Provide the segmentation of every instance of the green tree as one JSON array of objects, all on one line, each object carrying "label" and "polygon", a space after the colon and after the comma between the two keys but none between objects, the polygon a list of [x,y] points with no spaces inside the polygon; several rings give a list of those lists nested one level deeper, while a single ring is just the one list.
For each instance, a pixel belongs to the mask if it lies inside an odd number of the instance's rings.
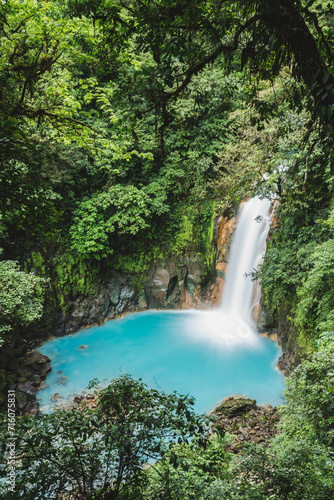
[{"label": "green tree", "polygon": [[332,337],[324,337],[318,344],[318,349],[310,360],[305,361],[297,367],[287,381],[287,387],[285,391],[286,404],[281,407],[280,433],[274,442],[271,450],[275,456],[274,465],[277,475],[277,480],[281,497],[291,499],[325,499],[333,497],[334,487],[333,462],[333,447],[334,443],[333,426],[334,395],[331,388],[334,382],[334,367],[333,358],[334,343]]},{"label": "green tree", "polygon": [[191,444],[180,444],[174,445],[164,458],[152,466],[147,475],[147,484],[144,489],[146,500],[163,500],[167,498],[170,500],[194,500],[211,498],[208,492],[213,489],[216,482],[225,480],[231,457],[225,450],[228,440],[218,434],[214,434],[205,442],[205,446],[197,443],[196,438]]},{"label": "green tree", "polygon": [[3,336],[5,332],[15,331],[21,326],[27,326],[35,320],[41,317],[42,313],[43,305],[42,287],[46,280],[33,274],[21,271],[17,262],[8,260],[1,260],[0,266],[0,346],[4,341]]},{"label": "green tree", "polygon": [[[41,415],[35,418],[21,418],[17,423],[17,456],[22,465],[17,464],[16,492],[13,496],[1,482],[2,498],[10,499],[15,498],[18,492],[27,499],[59,498],[60,494],[71,494],[88,499],[100,499],[133,498],[139,500],[142,496],[141,487],[145,479],[143,465],[149,461],[155,461],[165,455],[171,444],[177,442],[187,442],[196,435],[203,438],[207,429],[201,417],[195,414],[191,407],[194,402],[192,398],[174,393],[169,395],[149,388],[141,382],[124,375],[99,392],[98,406],[95,410],[82,406],[76,409],[58,410],[48,415]],[[2,441],[2,453],[6,454],[6,442]]]},{"label": "green tree", "polygon": [[165,203],[166,197],[165,190],[156,181],[140,189],[134,186],[117,184],[87,200],[81,202],[75,214],[74,223],[70,229],[70,233],[72,237],[72,248],[85,257],[92,255],[98,259],[105,257],[113,252],[109,236],[134,235],[150,227],[149,223],[153,215],[160,215],[169,209]]},{"label": "green tree", "polygon": [[333,309],[334,305],[333,288],[334,283],[333,268],[333,263],[334,241],[330,240],[316,247],[310,258],[312,267],[302,286],[298,290],[298,296],[300,300],[296,310],[296,324],[302,329],[308,332],[313,331],[317,333],[330,332],[334,330],[334,314]]},{"label": "green tree", "polygon": [[330,4],[318,1],[304,2],[300,0],[271,0],[267,2],[256,0],[221,2],[210,0],[185,2],[184,0],[155,2],[138,2],[134,0],[123,2],[102,2],[89,13],[86,0],[70,3],[76,15],[92,15],[100,24],[109,50],[119,50],[120,46],[129,48],[129,41],[132,37],[136,47],[151,53],[155,63],[147,77],[143,89],[146,93],[150,93],[156,106],[160,106],[162,115],[168,101],[177,97],[187,86],[193,77],[222,54],[229,63],[234,57],[243,65],[247,64],[261,76],[274,76],[283,65],[290,64],[295,67],[297,75],[303,78],[315,103],[313,110],[328,126],[332,123],[334,91],[334,78],[331,72],[333,57],[333,30],[330,21],[333,17],[333,9]]}]

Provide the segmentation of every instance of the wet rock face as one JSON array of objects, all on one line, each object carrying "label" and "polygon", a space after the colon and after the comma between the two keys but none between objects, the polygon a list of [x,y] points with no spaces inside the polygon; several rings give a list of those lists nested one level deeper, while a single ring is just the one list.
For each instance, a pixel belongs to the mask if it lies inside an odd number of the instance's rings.
[{"label": "wet rock face", "polygon": [[55,394],[50,397],[52,398],[50,398],[52,402],[57,402],[62,400],[62,396],[58,393],[55,393]]},{"label": "wet rock face", "polygon": [[197,293],[202,282],[202,278],[203,270],[199,265],[195,263],[191,263],[188,267],[188,272],[185,279],[185,285],[188,292],[192,297],[195,297]]},{"label": "wet rock face", "polygon": [[279,357],[277,364],[277,368],[281,371],[282,371],[285,377],[288,377],[296,366],[297,366],[300,361],[300,359],[298,356],[298,350],[296,354],[297,355],[293,355],[288,352],[284,352],[283,351],[282,356]]},{"label": "wet rock face", "polygon": [[84,326],[96,323],[100,324],[104,319],[107,313],[110,303],[107,290],[101,287],[94,298],[86,297],[82,299],[78,299],[74,301],[65,319],[66,325],[64,333],[71,333],[79,329]]},{"label": "wet rock face", "polygon": [[268,328],[263,335],[267,336],[278,343],[282,350],[282,354],[278,360],[277,367],[280,371],[282,371],[285,377],[289,377],[294,369],[306,356],[304,350],[298,343],[298,332],[296,328],[292,323],[290,319],[293,315],[290,310],[280,310],[278,318],[278,325],[273,328]]},{"label": "wet rock face", "polygon": [[170,272],[165,268],[159,265],[155,269],[153,268],[146,283],[144,288],[146,300],[150,308],[151,307],[164,307],[167,302],[167,289],[170,296],[173,291],[169,285],[171,278]]},{"label": "wet rock face", "polygon": [[124,286],[123,286],[120,292],[120,296],[119,297],[121,301],[125,301],[126,300],[131,301],[136,296],[135,291],[131,286],[127,285],[126,285]]},{"label": "wet rock face", "polygon": [[51,365],[50,367],[51,359],[37,351],[32,351],[24,356],[21,361],[21,367],[17,370],[24,382],[15,383],[14,389],[15,387],[17,406],[21,413],[33,415],[37,415],[39,410],[39,404],[36,399],[36,391],[51,370]]},{"label": "wet rock face", "polygon": [[152,308],[174,308],[190,307],[190,305],[199,302],[199,298],[205,272],[205,266],[200,257],[196,255],[189,255],[180,262],[176,262],[171,260],[161,264],[157,264],[151,267],[148,277],[144,286],[144,290],[147,307]]},{"label": "wet rock face", "polygon": [[250,442],[266,445],[271,439],[277,435],[276,426],[279,420],[277,408],[267,405],[260,406],[256,405],[256,401],[246,397],[232,396],[225,399],[221,405],[214,409],[212,413],[218,418],[214,425],[218,431],[223,431],[228,432],[236,437],[235,441],[227,446],[229,452],[238,453],[243,449],[245,443]]},{"label": "wet rock face", "polygon": [[87,326],[97,324],[101,325],[107,319],[111,319],[127,310],[133,310],[137,301],[135,290],[128,284],[129,278],[124,274],[113,270],[111,273],[99,287],[97,291],[91,295],[76,298],[70,305],[65,314],[58,317],[56,330],[55,334],[59,336],[75,332]]},{"label": "wet rock face", "polygon": [[68,307],[65,314],[59,313],[57,320],[57,325],[53,332],[58,336],[76,332],[82,328],[96,324],[102,324],[107,319],[112,319],[129,311],[138,311],[150,308],[178,308],[189,307],[200,301],[199,297],[205,271],[205,266],[200,255],[187,255],[179,261],[171,260],[164,262],[153,263],[147,272],[142,292],[138,296],[134,288],[131,284],[131,277],[120,271],[112,270],[96,290],[91,292],[90,296],[78,296]]},{"label": "wet rock face", "polygon": [[119,278],[118,274],[115,274],[108,282],[106,286],[106,290],[108,295],[110,304],[111,306],[115,306],[119,303],[122,283],[120,279]]}]

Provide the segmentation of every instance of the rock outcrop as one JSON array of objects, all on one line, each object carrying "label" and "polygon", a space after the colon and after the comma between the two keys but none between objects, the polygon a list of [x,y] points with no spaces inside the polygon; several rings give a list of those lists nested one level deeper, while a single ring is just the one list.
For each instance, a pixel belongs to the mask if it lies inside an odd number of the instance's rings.
[{"label": "rock outcrop", "polygon": [[45,379],[47,375],[51,370],[51,365],[50,367],[51,360],[37,351],[33,351],[26,354],[21,360],[20,366],[18,369],[19,378],[17,383],[12,385],[10,388],[16,390],[16,399],[19,412],[32,415],[37,415],[39,408],[39,404],[36,400],[36,391]]},{"label": "rock outcrop", "polygon": [[276,408],[266,404],[262,406],[256,405],[256,401],[243,396],[231,396],[223,400],[224,401],[218,406],[212,412],[217,418],[214,426],[218,431],[220,430],[228,432],[236,437],[235,441],[227,446],[227,450],[238,454],[243,448],[246,443],[268,444],[270,440],[277,435],[277,431],[276,426],[279,420],[279,416]]},{"label": "rock outcrop", "polygon": [[201,300],[200,295],[204,281],[205,269],[204,263],[198,254],[185,256],[185,258],[178,262],[171,260],[164,263],[160,262],[151,266],[144,287],[144,294],[148,308],[186,308],[198,303]]},{"label": "rock outcrop", "polygon": [[223,289],[223,285],[226,271],[229,253],[232,240],[233,233],[236,227],[238,218],[235,216],[231,218],[224,216],[219,216],[216,221],[217,241],[217,253],[215,265],[215,272],[216,278],[211,287],[211,292],[206,299],[215,305],[219,303],[221,299]]},{"label": "rock outcrop", "polygon": [[[213,287],[207,284],[207,266],[200,254],[187,254],[182,259],[161,261],[152,263],[141,278],[142,288],[139,293],[132,284],[134,277],[123,272],[114,270],[104,277],[97,290],[85,295],[79,295],[69,304],[65,310],[59,310],[58,314],[54,321],[55,325],[45,329],[50,331],[50,335],[60,336],[75,332],[83,328],[96,324],[102,325],[106,320],[121,316],[125,313],[150,309],[176,308],[175,309],[206,306],[211,299]],[[212,273],[213,277],[215,273],[213,269]]]}]

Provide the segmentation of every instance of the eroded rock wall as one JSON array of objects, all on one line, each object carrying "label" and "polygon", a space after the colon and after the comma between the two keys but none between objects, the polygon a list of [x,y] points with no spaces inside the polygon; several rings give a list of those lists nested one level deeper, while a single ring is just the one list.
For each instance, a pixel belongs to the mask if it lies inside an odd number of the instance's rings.
[{"label": "eroded rock wall", "polygon": [[[68,307],[65,313],[58,316],[56,327],[54,331],[56,335],[64,335],[94,324],[102,324],[106,320],[117,317],[127,312],[138,311],[148,309],[176,309],[196,307],[203,308],[219,303],[225,274],[229,250],[237,219],[220,216],[216,219],[212,242],[212,253],[214,257],[210,270],[203,255],[196,253],[187,253],[176,258],[168,257],[151,263],[145,273],[142,289],[138,292],[131,284],[134,280],[132,276],[121,271],[112,270],[102,281],[97,291],[92,294],[78,296]],[[208,273],[212,276],[211,282],[207,282]]]}]

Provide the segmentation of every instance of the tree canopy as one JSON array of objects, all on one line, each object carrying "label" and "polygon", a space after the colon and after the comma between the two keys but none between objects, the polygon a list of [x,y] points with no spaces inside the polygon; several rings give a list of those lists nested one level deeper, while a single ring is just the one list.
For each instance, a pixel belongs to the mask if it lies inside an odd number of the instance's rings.
[{"label": "tree canopy", "polygon": [[[279,436],[268,450],[255,446],[241,460],[229,456],[225,448],[229,437],[213,435],[203,441],[203,419],[192,412],[192,398],[175,394],[166,395],[124,375],[100,392],[98,408],[70,408],[34,418],[17,419],[17,445],[20,455],[18,484],[25,498],[50,498],[71,492],[84,498],[120,498],[245,499],[324,500],[333,496],[333,350],[331,335],[334,328],[333,267],[334,8],[328,0],[8,0],[0,4],[0,243],[4,250],[0,262],[0,335],[23,343],[24,329],[41,317],[43,285],[49,279],[45,312],[61,316],[68,304],[97,289],[107,271],[127,268],[140,293],[148,263],[155,258],[180,260],[185,256],[202,255],[208,269],[215,253],[213,238],[215,216],[232,216],[241,201],[251,195],[279,197],[264,264],[257,275],[261,280],[264,302],[276,322],[284,315],[291,324],[289,347],[310,356],[289,379]],[[148,472],[143,472],[144,462],[159,460]],[[1,392],[8,385],[1,369]]]},{"label": "tree canopy", "polygon": [[[17,423],[16,445],[19,450],[21,465],[17,480],[16,491],[20,491],[28,499],[59,498],[60,495],[68,493],[85,498],[105,499],[128,498],[143,498],[141,488],[145,481],[144,464],[158,459],[165,455],[173,442],[186,443],[196,435],[198,439],[205,439],[206,426],[203,417],[196,415],[192,408],[193,398],[175,393],[169,395],[149,388],[141,382],[125,375],[114,380],[99,393],[98,406],[94,410],[84,405],[76,409],[70,408],[34,418],[22,418]],[[1,484],[3,498],[17,498]],[[6,444],[2,441],[2,453],[6,455]]]},{"label": "tree canopy", "polygon": [[27,273],[20,270],[17,262],[9,260],[0,261],[0,313],[1,317],[0,324],[0,347],[4,340],[3,337],[4,333],[22,326],[26,326],[35,320],[41,317],[43,305],[42,304],[42,287],[46,280],[31,273]]}]

